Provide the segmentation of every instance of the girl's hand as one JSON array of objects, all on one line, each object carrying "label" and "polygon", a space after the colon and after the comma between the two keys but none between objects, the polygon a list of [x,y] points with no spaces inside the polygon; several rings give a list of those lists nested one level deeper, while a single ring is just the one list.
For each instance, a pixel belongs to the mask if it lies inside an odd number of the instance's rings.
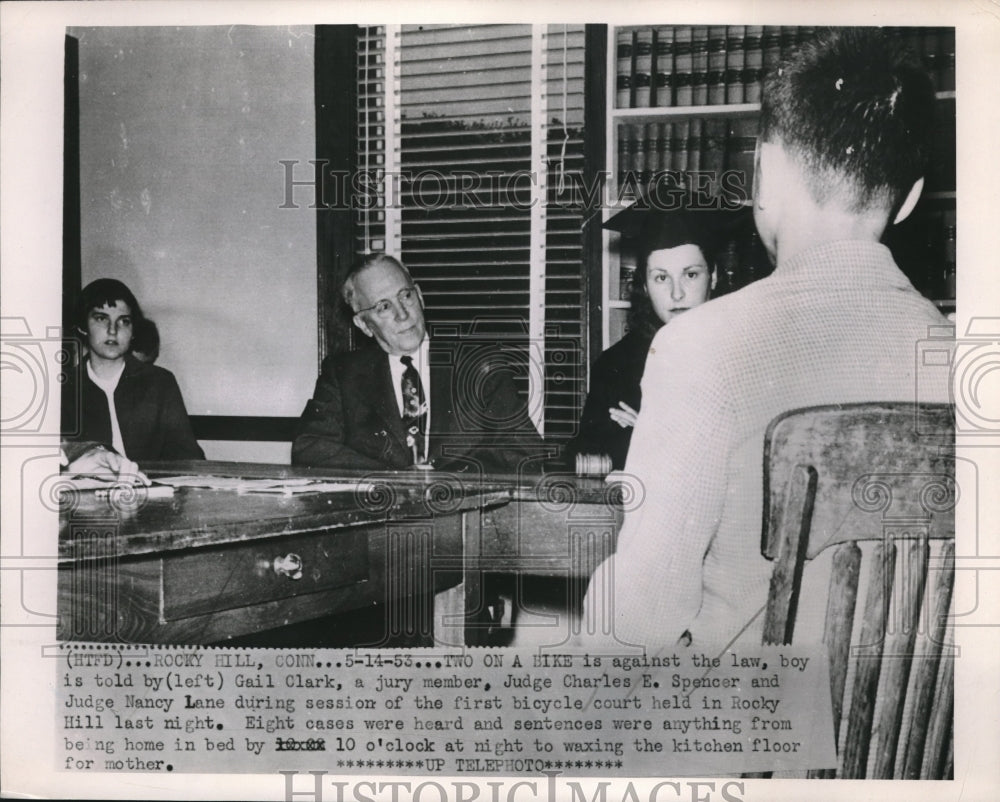
[{"label": "girl's hand", "polygon": [[69,473],[96,476],[110,480],[139,485],[149,485],[150,481],[139,469],[138,464],[115,452],[107,449],[102,446],[95,446],[69,464],[67,469]]},{"label": "girl's hand", "polygon": [[634,427],[636,422],[638,413],[623,401],[621,401],[618,408],[609,408],[609,415],[613,421],[623,428]]}]

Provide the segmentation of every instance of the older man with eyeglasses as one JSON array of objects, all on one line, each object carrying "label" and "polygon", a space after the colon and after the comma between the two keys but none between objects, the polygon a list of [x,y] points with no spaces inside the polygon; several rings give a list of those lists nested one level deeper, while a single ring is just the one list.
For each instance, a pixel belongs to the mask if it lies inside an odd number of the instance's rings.
[{"label": "older man with eyeglasses", "polygon": [[526,404],[516,391],[511,374],[517,363],[497,347],[492,359],[484,359],[482,349],[463,347],[462,341],[433,344],[427,334],[422,294],[405,267],[392,256],[377,253],[354,266],[344,281],[341,297],[354,312],[353,323],[379,346],[331,355],[325,360],[313,395],[302,415],[292,449],[293,464],[352,469],[438,468],[455,472],[514,472],[540,468],[544,446],[529,418]]}]

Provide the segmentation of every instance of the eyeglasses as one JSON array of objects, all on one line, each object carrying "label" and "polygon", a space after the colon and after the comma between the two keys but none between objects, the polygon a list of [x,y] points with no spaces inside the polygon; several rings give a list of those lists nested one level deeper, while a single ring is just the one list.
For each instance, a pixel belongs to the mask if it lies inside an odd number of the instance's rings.
[{"label": "eyeglasses", "polygon": [[[396,303],[399,307],[412,308],[418,304],[418,297],[416,288],[411,286],[401,289],[396,296]],[[357,310],[355,314],[359,314],[373,310],[376,316],[384,319],[389,317],[392,313],[394,305],[392,300],[388,299],[381,299],[372,306],[367,308]]]}]

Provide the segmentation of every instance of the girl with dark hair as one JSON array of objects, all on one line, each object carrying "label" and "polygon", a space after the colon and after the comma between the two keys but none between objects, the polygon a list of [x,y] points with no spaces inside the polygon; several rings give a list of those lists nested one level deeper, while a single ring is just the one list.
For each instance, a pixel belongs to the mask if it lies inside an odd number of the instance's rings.
[{"label": "girl with dark hair", "polygon": [[570,461],[578,454],[609,455],[614,470],[623,469],[641,400],[640,384],[650,343],[660,327],[676,316],[708,300],[716,284],[717,274],[711,259],[713,235],[723,224],[718,213],[713,211],[654,211],[629,208],[607,222],[606,226],[632,236],[636,246],[637,264],[630,297],[631,306],[628,316],[628,333],[617,343],[601,354],[592,366],[589,391],[583,411],[578,434],[568,445]]},{"label": "girl with dark hair", "polygon": [[96,280],[83,289],[78,305],[76,319],[78,333],[83,337],[87,352],[74,377],[63,386],[62,433],[67,440],[98,443],[134,461],[185,459],[204,459],[204,455],[194,436],[177,382],[168,370],[137,360],[132,351],[136,328],[146,324],[140,305],[128,287],[120,281],[105,278]]}]

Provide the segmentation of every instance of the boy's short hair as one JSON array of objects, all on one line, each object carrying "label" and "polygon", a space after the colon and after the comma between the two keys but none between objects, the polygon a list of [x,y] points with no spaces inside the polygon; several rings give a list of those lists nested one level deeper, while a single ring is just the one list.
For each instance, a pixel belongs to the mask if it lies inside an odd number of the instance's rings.
[{"label": "boy's short hair", "polygon": [[396,258],[380,252],[368,256],[355,262],[348,271],[341,286],[341,296],[349,308],[354,311],[355,279],[363,270],[381,264],[386,264],[396,267],[409,277],[409,270]]},{"label": "boy's short hair", "polygon": [[879,28],[819,28],[816,37],[765,77],[761,116],[761,138],[765,143],[778,141],[804,165],[813,197],[820,203],[841,192],[854,212],[879,205],[897,209],[914,183],[924,175],[933,135],[934,90],[929,77],[914,56],[903,48],[901,41]]},{"label": "boy's short hair", "polygon": [[134,295],[124,283],[118,280],[109,278],[101,278],[90,283],[81,291],[76,310],[76,324],[82,331],[86,331],[88,318],[92,309],[115,305],[119,301],[124,301],[129,307],[133,321],[133,326],[144,317],[140,306]]}]

